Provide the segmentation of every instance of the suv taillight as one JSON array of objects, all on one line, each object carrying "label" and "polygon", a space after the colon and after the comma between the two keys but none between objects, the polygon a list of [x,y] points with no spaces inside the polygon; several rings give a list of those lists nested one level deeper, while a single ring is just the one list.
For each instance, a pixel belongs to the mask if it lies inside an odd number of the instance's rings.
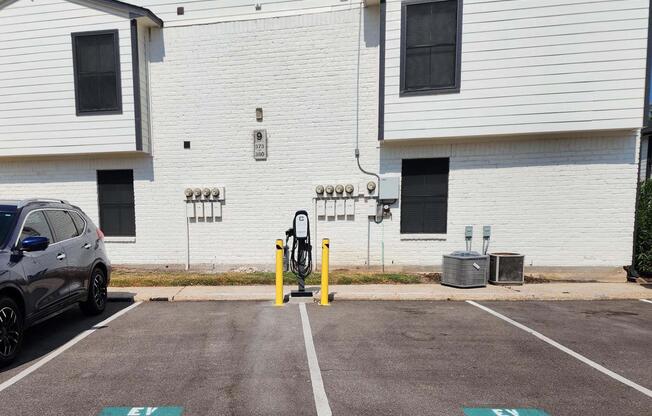
[{"label": "suv taillight", "polygon": [[97,235],[99,240],[103,241],[105,236],[101,229],[99,228],[97,228]]}]

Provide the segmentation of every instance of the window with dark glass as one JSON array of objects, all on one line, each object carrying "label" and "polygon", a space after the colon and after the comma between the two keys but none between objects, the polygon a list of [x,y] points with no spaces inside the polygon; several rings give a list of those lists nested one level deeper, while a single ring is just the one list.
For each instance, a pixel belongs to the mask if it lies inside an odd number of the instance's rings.
[{"label": "window with dark glass", "polygon": [[446,233],[447,229],[449,158],[430,158],[428,159],[403,159],[402,164],[401,209],[401,233]]},{"label": "window with dark glass", "polygon": [[86,223],[85,222],[77,212],[72,211],[68,213],[71,215],[71,216],[75,225],[79,235],[83,234],[84,231],[86,227]]},{"label": "window with dark glass", "polygon": [[135,236],[135,211],[133,177],[133,170],[107,170],[97,172],[99,208],[100,226],[105,236]]},{"label": "window with dark glass", "polygon": [[430,0],[426,2],[419,1],[403,3],[402,9],[401,46],[401,93],[431,93],[454,92],[459,91],[460,85],[461,27],[461,0]]},{"label": "window with dark glass", "polygon": [[59,210],[47,210],[45,212],[51,227],[54,233],[55,241],[58,242],[67,240],[78,236],[79,234],[72,219],[67,211]]},{"label": "window with dark glass", "polygon": [[39,237],[39,236],[48,238],[50,242],[54,242],[52,234],[48,224],[42,211],[37,211],[30,213],[26,219],[20,234],[20,242],[22,243],[23,240],[28,237]]},{"label": "window with dark glass", "polygon": [[107,114],[122,113],[121,87],[119,53],[118,30],[105,31],[78,33],[72,33],[73,58],[75,81],[75,91],[77,115],[102,113]]},{"label": "window with dark glass", "polygon": [[16,215],[14,213],[4,212],[0,212],[0,247],[1,247],[10,234],[13,229]]}]

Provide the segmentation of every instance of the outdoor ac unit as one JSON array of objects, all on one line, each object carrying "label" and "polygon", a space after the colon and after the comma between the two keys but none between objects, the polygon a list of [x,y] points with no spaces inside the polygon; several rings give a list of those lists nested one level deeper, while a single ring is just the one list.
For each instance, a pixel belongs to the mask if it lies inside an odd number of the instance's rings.
[{"label": "outdoor ac unit", "polygon": [[493,284],[498,284],[521,285],[524,283],[524,255],[513,253],[490,253],[490,269],[489,282]]},{"label": "outdoor ac unit", "polygon": [[443,272],[441,282],[444,285],[463,288],[474,287],[482,287],[487,285],[487,281],[489,265],[489,257],[473,251],[457,251],[443,257]]}]

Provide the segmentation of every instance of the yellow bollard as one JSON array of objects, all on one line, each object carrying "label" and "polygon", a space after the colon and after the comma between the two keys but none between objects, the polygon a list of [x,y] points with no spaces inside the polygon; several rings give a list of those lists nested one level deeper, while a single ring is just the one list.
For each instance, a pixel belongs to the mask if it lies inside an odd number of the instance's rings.
[{"label": "yellow bollard", "polygon": [[276,287],[275,306],[283,306],[284,299],[283,286],[283,240],[277,239],[276,242],[276,277],[275,281],[276,283]]},{"label": "yellow bollard", "polygon": [[329,288],[328,283],[329,275],[329,250],[330,244],[329,239],[322,239],[322,259],[321,266],[322,264],[321,279],[321,300],[320,304],[323,306],[329,306]]}]

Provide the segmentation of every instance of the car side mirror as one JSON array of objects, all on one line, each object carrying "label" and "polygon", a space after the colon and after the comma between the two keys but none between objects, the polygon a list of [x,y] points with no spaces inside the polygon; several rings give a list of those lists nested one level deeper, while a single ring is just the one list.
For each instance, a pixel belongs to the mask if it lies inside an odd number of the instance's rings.
[{"label": "car side mirror", "polygon": [[29,252],[42,251],[48,248],[50,242],[47,237],[39,236],[26,237],[26,238],[22,240],[20,248],[22,251]]}]

